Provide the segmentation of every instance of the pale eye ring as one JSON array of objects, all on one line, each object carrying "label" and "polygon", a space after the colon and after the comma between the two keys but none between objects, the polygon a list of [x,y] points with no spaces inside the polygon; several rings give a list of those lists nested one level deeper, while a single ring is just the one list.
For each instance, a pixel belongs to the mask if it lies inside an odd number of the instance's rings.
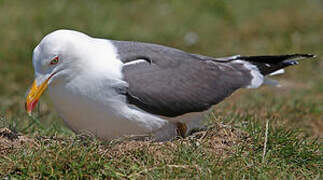
[{"label": "pale eye ring", "polygon": [[50,61],[50,65],[56,65],[59,61],[59,57],[57,56],[56,56]]}]

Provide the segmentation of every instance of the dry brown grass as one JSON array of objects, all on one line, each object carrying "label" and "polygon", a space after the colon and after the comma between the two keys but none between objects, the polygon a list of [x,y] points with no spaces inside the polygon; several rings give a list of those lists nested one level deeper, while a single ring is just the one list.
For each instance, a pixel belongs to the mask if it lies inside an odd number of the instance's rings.
[{"label": "dry brown grass", "polygon": [[15,150],[23,148],[27,148],[38,147],[39,145],[36,140],[27,136],[21,135],[21,134],[11,130],[7,128],[0,128],[0,155],[2,155],[4,156],[9,153]]},{"label": "dry brown grass", "polygon": [[[172,141],[164,142],[153,142],[149,140],[145,141],[139,140],[131,140],[127,137],[114,140],[108,143],[104,143],[100,145],[99,152],[110,158],[121,158],[139,150],[144,150],[157,158],[167,159],[167,157],[171,158],[170,153],[164,154],[166,152],[171,152],[171,149],[177,149],[179,145],[190,144],[193,140],[196,146],[204,145],[205,150],[220,155],[227,153],[232,150],[231,147],[241,143],[246,143],[250,142],[250,138],[248,134],[239,129],[217,123],[216,125],[208,128],[209,130],[197,132],[185,138],[178,137]],[[27,135],[23,135],[7,128],[0,128],[0,154],[4,155],[16,150],[23,148],[31,148],[36,149],[40,147],[40,143],[45,145],[57,143],[65,144],[63,143],[71,143],[77,139],[69,138],[47,137],[43,136],[31,137]],[[95,138],[85,135],[80,135],[78,141],[81,141],[85,138]],[[88,145],[88,141],[83,145]]]}]

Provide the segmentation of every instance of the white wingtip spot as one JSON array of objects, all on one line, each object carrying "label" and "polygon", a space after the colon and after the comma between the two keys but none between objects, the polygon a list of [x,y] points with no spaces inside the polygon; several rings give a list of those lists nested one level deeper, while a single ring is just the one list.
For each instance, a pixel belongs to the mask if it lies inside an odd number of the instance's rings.
[{"label": "white wingtip spot", "polygon": [[278,74],[282,74],[286,71],[284,69],[280,69],[280,70],[275,71],[269,74],[269,76],[280,75]]}]

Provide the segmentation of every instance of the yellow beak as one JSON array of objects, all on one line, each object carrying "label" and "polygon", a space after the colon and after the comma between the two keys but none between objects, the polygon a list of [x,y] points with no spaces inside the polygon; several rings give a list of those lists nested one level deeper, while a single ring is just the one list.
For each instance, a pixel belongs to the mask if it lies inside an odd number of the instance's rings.
[{"label": "yellow beak", "polygon": [[26,98],[26,101],[25,108],[28,114],[31,115],[32,110],[36,107],[38,101],[41,96],[46,89],[48,85],[48,80],[51,78],[47,78],[40,86],[37,86],[36,81],[33,82],[31,89],[30,89]]}]

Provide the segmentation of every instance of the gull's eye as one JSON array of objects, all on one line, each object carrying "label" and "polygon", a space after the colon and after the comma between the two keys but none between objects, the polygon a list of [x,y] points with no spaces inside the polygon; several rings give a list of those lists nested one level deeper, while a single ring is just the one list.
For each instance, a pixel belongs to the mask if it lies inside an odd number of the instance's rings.
[{"label": "gull's eye", "polygon": [[59,57],[57,56],[56,56],[50,61],[50,65],[56,65],[59,61]]}]

